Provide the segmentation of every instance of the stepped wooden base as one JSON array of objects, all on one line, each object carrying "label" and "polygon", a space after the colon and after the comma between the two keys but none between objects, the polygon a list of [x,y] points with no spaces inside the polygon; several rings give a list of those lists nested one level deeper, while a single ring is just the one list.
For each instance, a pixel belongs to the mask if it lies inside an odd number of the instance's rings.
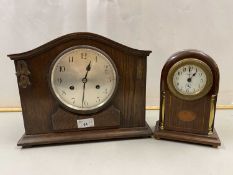
[{"label": "stepped wooden base", "polygon": [[187,142],[195,143],[200,144],[209,145],[217,148],[217,147],[221,145],[221,143],[219,138],[215,129],[214,130],[213,134],[209,135],[194,134],[183,132],[179,132],[167,130],[163,129],[162,131],[159,126],[159,121],[157,121],[156,124],[155,128],[154,137],[157,139],[164,139],[180,141]]},{"label": "stepped wooden base", "polygon": [[146,127],[123,128],[113,129],[97,130],[93,131],[94,130],[84,131],[71,132],[55,133],[42,134],[32,135],[26,135],[24,134],[17,144],[18,146],[22,146],[24,148],[41,145],[56,144],[66,143],[79,142],[89,141],[100,140],[119,139],[128,138],[132,138],[149,137],[152,135],[152,131],[148,125],[144,126]]}]

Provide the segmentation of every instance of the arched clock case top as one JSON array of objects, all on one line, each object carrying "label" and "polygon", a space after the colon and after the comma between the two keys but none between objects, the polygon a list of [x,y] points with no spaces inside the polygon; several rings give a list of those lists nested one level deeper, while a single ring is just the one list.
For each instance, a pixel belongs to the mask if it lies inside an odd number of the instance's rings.
[{"label": "arched clock case top", "polygon": [[[62,36],[28,52],[17,54],[7,55],[12,59],[16,65],[23,61],[30,73],[26,75],[30,78],[30,86],[28,82],[24,83],[23,88],[20,84],[19,90],[25,129],[25,133],[18,143],[19,146],[28,147],[38,145],[96,140],[101,140],[119,138],[128,138],[147,137],[152,134],[151,130],[145,120],[146,75],[147,57],[152,51],[139,50],[128,47],[104,37],[93,33],[82,32],[80,33],[74,33]],[[91,111],[86,112],[73,110],[64,105],[62,105],[51,90],[50,81],[50,75],[51,67],[59,55],[71,48],[86,46],[96,49],[107,56],[116,71],[116,87],[110,99],[102,106]],[[16,66],[16,72],[20,72],[19,66]]]}]

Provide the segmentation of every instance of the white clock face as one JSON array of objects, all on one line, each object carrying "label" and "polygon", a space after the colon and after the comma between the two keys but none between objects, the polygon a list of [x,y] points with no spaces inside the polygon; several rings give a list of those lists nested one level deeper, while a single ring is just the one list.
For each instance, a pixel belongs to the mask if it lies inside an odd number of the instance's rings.
[{"label": "white clock face", "polygon": [[101,107],[108,102],[114,93],[117,83],[117,72],[113,62],[110,57],[103,52],[96,48],[88,46],[80,46],[78,47],[70,48],[59,56],[56,60],[52,68],[51,73],[51,86],[54,93],[61,103],[70,108],[79,111],[89,111],[97,109]]},{"label": "white clock face", "polygon": [[184,95],[194,95],[199,93],[205,88],[207,80],[207,77],[204,71],[199,66],[192,64],[186,64],[177,69],[174,74],[173,79],[173,84],[176,90],[180,93]]}]

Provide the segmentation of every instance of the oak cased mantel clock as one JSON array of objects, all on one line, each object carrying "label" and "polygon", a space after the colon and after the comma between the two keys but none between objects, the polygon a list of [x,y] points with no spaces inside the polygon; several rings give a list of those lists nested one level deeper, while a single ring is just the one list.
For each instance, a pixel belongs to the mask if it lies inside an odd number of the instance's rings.
[{"label": "oak cased mantel clock", "polygon": [[152,134],[145,120],[146,69],[147,57],[152,51],[143,51],[130,48],[106,38],[92,33],[73,33],[61,37],[54,40],[33,50],[24,53],[8,55],[15,62],[15,65],[25,129],[25,133],[18,143],[19,146],[28,147],[38,145],[99,140],[125,138],[147,137]]},{"label": "oak cased mantel clock", "polygon": [[217,97],[219,86],[219,70],[215,62],[211,57],[200,51],[194,50],[187,50],[178,52],[171,56],[166,63],[163,68],[161,76],[160,93],[160,117],[156,124],[154,138],[161,139],[159,138],[181,141],[210,145],[216,147],[221,144],[216,131],[214,128],[214,124],[216,105]]}]

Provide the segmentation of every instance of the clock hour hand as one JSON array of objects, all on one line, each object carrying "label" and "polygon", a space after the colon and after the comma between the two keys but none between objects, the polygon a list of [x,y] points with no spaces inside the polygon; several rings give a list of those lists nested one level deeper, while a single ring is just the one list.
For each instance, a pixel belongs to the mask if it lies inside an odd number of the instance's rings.
[{"label": "clock hour hand", "polygon": [[194,72],[191,78],[196,75],[197,71],[197,68],[195,74]]},{"label": "clock hour hand", "polygon": [[91,69],[91,61],[90,61],[86,68],[86,72],[87,70],[85,77],[83,78],[87,78],[88,73]]},{"label": "clock hour hand", "polygon": [[194,72],[192,76],[187,79],[188,82],[191,82],[194,75],[195,76],[197,72],[197,68],[195,74]]},{"label": "clock hour hand", "polygon": [[87,81],[87,77],[88,73],[91,69],[91,61],[90,61],[86,68],[86,72],[87,71],[84,78],[82,79],[83,85],[83,90],[82,103],[82,109],[83,107],[85,95],[85,88]]}]

